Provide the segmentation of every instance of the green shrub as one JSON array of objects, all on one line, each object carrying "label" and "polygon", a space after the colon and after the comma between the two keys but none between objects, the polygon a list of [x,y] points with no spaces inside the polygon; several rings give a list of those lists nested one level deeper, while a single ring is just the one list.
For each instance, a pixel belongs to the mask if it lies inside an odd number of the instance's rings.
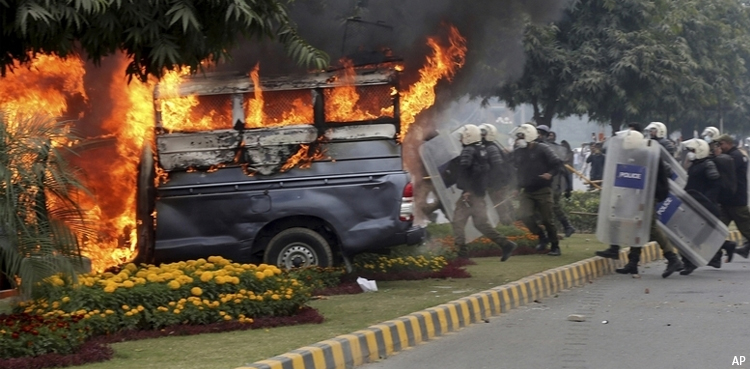
[{"label": "green shrub", "polygon": [[563,198],[561,203],[563,211],[566,213],[571,224],[580,233],[594,233],[596,229],[597,217],[599,206],[600,191],[593,192],[573,191],[570,199]]}]

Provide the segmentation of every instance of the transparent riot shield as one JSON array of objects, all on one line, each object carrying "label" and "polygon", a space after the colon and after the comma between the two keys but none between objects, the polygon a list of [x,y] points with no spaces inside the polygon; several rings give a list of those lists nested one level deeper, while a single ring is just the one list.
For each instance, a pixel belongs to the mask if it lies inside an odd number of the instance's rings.
[{"label": "transparent riot shield", "polygon": [[674,182],[670,182],[670,194],[666,200],[656,205],[657,223],[660,228],[679,251],[684,256],[697,266],[705,266],[719,249],[729,234],[728,228],[715,216]]},{"label": "transparent riot shield", "polygon": [[568,155],[568,151],[567,150],[564,146],[557,144],[547,144],[547,145],[556,156],[564,162],[566,161]]},{"label": "transparent riot shield", "polygon": [[653,214],[654,199],[659,157],[659,145],[656,141],[643,139],[640,133],[632,134],[628,131],[621,131],[608,140],[608,146],[606,155],[598,215],[596,235],[598,240],[604,243],[625,246],[642,246],[649,240],[650,226]]},{"label": "transparent riot shield", "polygon": [[[456,203],[460,197],[462,191],[455,186],[455,172],[454,167],[462,149],[458,133],[455,131],[450,134],[443,132],[421,145],[419,152],[433,186],[449,220],[453,219]],[[472,218],[470,219],[465,230],[467,244],[483,235],[474,227]],[[485,200],[487,206],[488,218],[493,228],[500,221],[488,195]]]},{"label": "transparent riot shield", "polygon": [[683,166],[678,162],[676,158],[669,153],[662,145],[658,145],[660,149],[660,158],[670,166],[671,170],[670,180],[674,182],[679,188],[684,188],[687,183],[687,173]]}]

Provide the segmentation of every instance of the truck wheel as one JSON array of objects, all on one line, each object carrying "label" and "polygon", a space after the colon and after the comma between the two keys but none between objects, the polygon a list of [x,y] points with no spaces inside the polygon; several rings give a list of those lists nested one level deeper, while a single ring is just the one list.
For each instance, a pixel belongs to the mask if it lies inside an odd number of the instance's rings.
[{"label": "truck wheel", "polygon": [[297,227],[287,229],[279,233],[271,239],[266,249],[264,256],[264,262],[276,265],[282,268],[289,269],[300,267],[315,266],[328,267],[333,265],[333,256],[327,241],[318,233],[307,228]]}]

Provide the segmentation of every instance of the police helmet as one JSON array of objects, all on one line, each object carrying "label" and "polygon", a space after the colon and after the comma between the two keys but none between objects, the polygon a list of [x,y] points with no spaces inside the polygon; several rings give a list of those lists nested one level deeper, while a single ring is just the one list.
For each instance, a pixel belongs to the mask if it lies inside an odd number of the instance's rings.
[{"label": "police helmet", "polygon": [[645,146],[644,137],[642,133],[634,130],[628,130],[617,133],[622,136],[623,140],[623,149],[635,149],[640,148]]},{"label": "police helmet", "polygon": [[711,126],[707,127],[706,127],[701,135],[701,137],[702,137],[706,138],[707,137],[711,140],[716,140],[721,134],[718,128]]},{"label": "police helmet", "polygon": [[528,123],[525,123],[515,129],[512,133],[516,139],[523,139],[528,142],[534,141],[538,138],[539,134],[536,127]]},{"label": "police helmet", "polygon": [[486,123],[479,126],[480,130],[481,130],[482,136],[486,141],[490,142],[495,140],[497,136],[497,129],[494,125]]},{"label": "police helmet", "polygon": [[695,153],[696,159],[702,159],[708,157],[710,150],[709,144],[705,140],[695,139],[691,139],[684,142],[683,141],[683,145],[689,150]]},{"label": "police helmet", "polygon": [[461,143],[464,145],[470,145],[481,141],[481,133],[480,129],[475,125],[471,124],[467,124],[462,127],[460,132],[461,134]]},{"label": "police helmet", "polygon": [[648,131],[655,130],[655,137],[658,138],[665,138],[667,134],[667,129],[665,125],[663,123],[659,122],[651,122],[645,129],[645,131]]}]

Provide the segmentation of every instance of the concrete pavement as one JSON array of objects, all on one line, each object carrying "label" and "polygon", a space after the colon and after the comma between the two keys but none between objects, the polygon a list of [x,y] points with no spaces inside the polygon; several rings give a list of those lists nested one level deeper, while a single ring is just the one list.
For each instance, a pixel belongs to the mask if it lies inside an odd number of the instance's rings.
[{"label": "concrete pavement", "polygon": [[[750,260],[739,258],[719,269],[701,267],[689,276],[674,275],[664,280],[660,275],[665,266],[663,261],[652,262],[642,269],[641,278],[612,274],[595,280],[590,284],[568,290],[489,320],[487,324],[479,324],[401,353],[380,362],[366,365],[361,369],[420,368],[568,368],[572,369],[599,368],[733,368],[750,367],[745,358],[750,358],[750,319]],[[567,319],[571,313],[585,316],[585,322],[574,322]]]},{"label": "concrete pavement", "polygon": [[[413,347],[476,323],[485,322],[492,317],[519,307],[528,305],[555,295],[564,290],[591,283],[595,279],[614,272],[616,265],[615,261],[598,257],[594,257],[579,262],[533,275],[511,283],[500,286],[434,307],[376,325],[369,328],[323,341],[269,359],[245,365],[242,369],[328,369],[349,368],[378,361],[389,357],[400,351]],[[661,253],[656,243],[650,243],[644,246],[642,263],[649,263],[661,257]],[[626,254],[624,249],[620,255],[621,260],[626,260]]]}]

